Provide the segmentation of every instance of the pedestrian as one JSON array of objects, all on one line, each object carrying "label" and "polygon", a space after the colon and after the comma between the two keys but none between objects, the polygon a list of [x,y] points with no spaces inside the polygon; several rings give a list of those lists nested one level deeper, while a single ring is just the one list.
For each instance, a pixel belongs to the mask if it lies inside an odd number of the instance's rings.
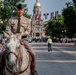
[{"label": "pedestrian", "polygon": [[51,44],[52,46],[52,38],[51,40],[50,35],[47,41],[48,45],[48,52],[51,51],[52,51]]},{"label": "pedestrian", "polygon": [[6,32],[8,35],[12,35],[12,33],[18,36],[18,35],[22,35],[20,36],[22,37],[20,43],[23,44],[32,57],[32,62],[31,67],[32,67],[31,71],[32,75],[37,75],[36,66],[36,64],[35,53],[33,49],[27,40],[27,37],[30,33],[30,28],[31,30],[30,23],[29,19],[24,16],[23,17],[24,11],[24,9],[22,4],[20,3],[19,3],[16,8],[16,10],[17,16],[10,18],[8,22],[8,26],[6,28]]}]

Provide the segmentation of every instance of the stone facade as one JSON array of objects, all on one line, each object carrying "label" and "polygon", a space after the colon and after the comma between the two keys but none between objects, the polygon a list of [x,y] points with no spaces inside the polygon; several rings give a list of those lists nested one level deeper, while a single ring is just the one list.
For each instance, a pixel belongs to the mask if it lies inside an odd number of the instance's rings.
[{"label": "stone facade", "polygon": [[33,14],[31,22],[31,30],[32,38],[40,38],[45,37],[44,24],[44,22],[42,16],[42,11],[40,3],[39,4],[38,0],[36,0],[36,1],[35,5],[34,3]]}]

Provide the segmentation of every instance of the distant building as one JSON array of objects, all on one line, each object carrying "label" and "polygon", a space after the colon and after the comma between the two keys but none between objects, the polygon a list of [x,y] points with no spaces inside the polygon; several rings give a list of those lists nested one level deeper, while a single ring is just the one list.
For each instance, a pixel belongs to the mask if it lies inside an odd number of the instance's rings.
[{"label": "distant building", "polygon": [[33,14],[31,22],[31,32],[32,38],[40,38],[45,37],[45,33],[44,22],[42,16],[42,11],[40,3],[39,4],[38,0],[36,0],[36,1],[35,5],[34,3]]}]

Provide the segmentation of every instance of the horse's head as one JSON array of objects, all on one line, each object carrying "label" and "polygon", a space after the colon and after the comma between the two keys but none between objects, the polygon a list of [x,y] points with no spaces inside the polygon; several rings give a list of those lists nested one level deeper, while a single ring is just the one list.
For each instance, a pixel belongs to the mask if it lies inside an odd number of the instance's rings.
[{"label": "horse's head", "polygon": [[19,36],[14,36],[10,37],[6,44],[7,54],[7,65],[12,69],[14,66],[15,68],[17,64],[18,54],[19,56],[20,43],[18,37]]},{"label": "horse's head", "polygon": [[[29,54],[27,53],[27,50],[25,50],[25,47],[22,46],[22,45],[20,45],[20,42],[19,39],[20,39],[20,36],[13,36],[9,38],[9,37],[7,37],[8,39],[7,42],[5,43],[6,45],[7,54],[6,54],[6,69],[5,72],[6,72],[6,75],[8,75],[8,72],[11,73],[11,75],[21,75],[22,72],[24,75],[31,75],[30,73],[32,72],[30,71],[30,66],[31,65],[30,62],[31,62],[31,59],[29,58]],[[7,72],[7,71],[9,71]],[[10,75],[10,74],[9,74]]]}]

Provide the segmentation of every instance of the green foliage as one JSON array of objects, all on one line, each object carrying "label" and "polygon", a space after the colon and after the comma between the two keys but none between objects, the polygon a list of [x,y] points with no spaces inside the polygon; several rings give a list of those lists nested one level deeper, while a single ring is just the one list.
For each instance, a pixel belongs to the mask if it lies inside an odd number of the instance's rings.
[{"label": "green foliage", "polygon": [[53,37],[63,37],[62,32],[62,30],[64,35],[65,33],[65,29],[66,31],[66,36],[69,37],[76,37],[76,0],[73,0],[73,3],[70,2],[66,3],[66,7],[64,9],[63,7],[62,14],[63,15],[58,15],[58,20],[49,21],[47,25],[46,26],[46,35],[49,35]]},{"label": "green foliage", "polygon": [[70,5],[68,6],[67,7],[63,9],[62,14],[64,18],[64,23],[66,27],[67,31],[67,36],[70,37],[75,37],[76,31],[76,15],[74,9],[73,11],[74,7]]},{"label": "green foliage", "polygon": [[76,16],[76,0],[73,0],[73,9],[75,13]]},{"label": "green foliage", "polygon": [[64,24],[60,22],[62,21],[57,20],[59,21],[54,21],[56,20],[52,21],[50,20],[47,25],[46,28],[46,35],[49,35],[53,37],[57,37],[61,38],[62,36],[63,25]]},{"label": "green foliage", "polygon": [[76,0],[72,0],[75,7],[76,7]]}]

